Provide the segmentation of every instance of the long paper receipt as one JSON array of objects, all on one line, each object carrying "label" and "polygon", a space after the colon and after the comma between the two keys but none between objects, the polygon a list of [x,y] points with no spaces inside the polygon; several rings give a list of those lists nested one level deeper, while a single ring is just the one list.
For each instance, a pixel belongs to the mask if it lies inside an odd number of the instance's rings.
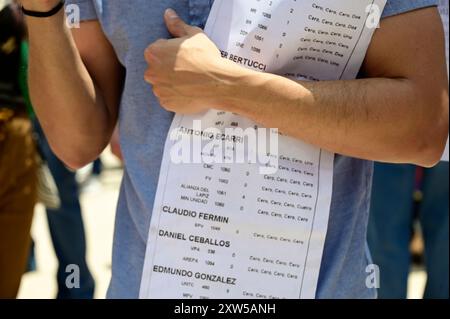
[{"label": "long paper receipt", "polygon": [[[215,110],[211,110],[203,114],[191,116],[176,115],[166,143],[150,228],[140,294],[141,298],[175,299],[232,298],[287,298],[291,299],[315,297],[328,224],[332,192],[334,155],[298,140],[277,133],[278,145],[273,149],[268,146],[273,139],[273,130],[267,130],[266,163],[253,155],[262,153],[248,142],[248,147],[238,148],[245,141],[238,135],[231,135],[227,129],[248,129],[260,132],[261,128],[250,120],[237,115]],[[357,76],[386,0],[215,0],[205,31],[222,52],[222,57],[254,70],[272,73],[303,81],[353,79]],[[189,163],[173,161],[181,141],[200,136],[201,147],[192,147],[191,158],[212,159]],[[232,161],[226,154],[244,148],[244,162]],[[225,152],[220,146],[228,142]]]}]

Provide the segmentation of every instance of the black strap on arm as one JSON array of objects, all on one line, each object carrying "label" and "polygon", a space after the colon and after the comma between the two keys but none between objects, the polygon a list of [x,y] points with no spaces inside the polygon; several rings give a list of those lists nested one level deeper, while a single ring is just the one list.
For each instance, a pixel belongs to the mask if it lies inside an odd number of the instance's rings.
[{"label": "black strap on arm", "polygon": [[39,18],[45,18],[53,16],[59,12],[64,6],[65,5],[65,1],[63,0],[61,0],[54,8],[49,11],[45,12],[33,11],[25,9],[22,5],[22,11],[24,15]]}]

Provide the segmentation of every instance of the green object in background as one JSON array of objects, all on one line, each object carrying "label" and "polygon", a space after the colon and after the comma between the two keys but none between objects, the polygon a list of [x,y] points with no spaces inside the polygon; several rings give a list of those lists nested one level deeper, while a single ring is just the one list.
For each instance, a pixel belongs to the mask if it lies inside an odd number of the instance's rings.
[{"label": "green object in background", "polygon": [[20,53],[19,79],[18,79],[20,88],[27,110],[28,115],[33,119],[35,115],[32,105],[29,93],[28,84],[28,63],[29,49],[28,42],[24,41],[21,42]]}]

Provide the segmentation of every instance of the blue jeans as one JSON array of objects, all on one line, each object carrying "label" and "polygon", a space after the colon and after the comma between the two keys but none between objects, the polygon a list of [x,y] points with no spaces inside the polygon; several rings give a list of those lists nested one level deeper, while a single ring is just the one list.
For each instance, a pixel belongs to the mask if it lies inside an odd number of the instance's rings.
[{"label": "blue jeans", "polygon": [[[416,166],[404,165],[376,164],[375,168],[371,214],[368,231],[368,239],[374,261],[380,268],[380,282],[379,297],[390,299],[397,298],[402,299],[407,297],[407,282],[411,264],[410,247],[411,231],[414,220],[414,208],[413,197]],[[424,195],[419,211],[419,216],[425,244],[425,260],[428,277],[424,298],[449,298],[449,163],[441,163],[437,167],[425,170],[422,190]]]},{"label": "blue jeans", "polygon": [[[57,210],[53,210],[47,209],[47,217],[51,236],[55,251],[59,264],[57,275],[58,291],[57,299],[92,299],[94,294],[95,285],[94,280],[89,270],[86,260],[86,240],[79,199],[79,194],[78,185],[75,178],[75,173],[68,170],[52,151],[47,141],[39,124],[34,122],[35,130],[38,136],[39,146],[43,156],[46,160],[59,192],[61,203],[61,207]],[[67,265],[78,265],[80,273],[80,288],[69,289],[66,285],[66,279],[71,273],[66,272]]]}]

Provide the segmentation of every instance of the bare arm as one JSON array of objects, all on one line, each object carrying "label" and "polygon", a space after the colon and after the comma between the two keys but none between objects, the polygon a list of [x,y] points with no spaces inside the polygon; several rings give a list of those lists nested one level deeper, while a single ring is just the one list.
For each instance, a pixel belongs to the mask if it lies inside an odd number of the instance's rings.
[{"label": "bare arm", "polygon": [[312,83],[306,82],[294,83],[282,78],[270,76],[262,77],[250,76],[244,83],[242,87],[246,90],[250,88],[263,88],[244,103],[233,103],[238,111],[270,127],[279,127],[288,134],[337,153],[373,160],[397,163],[412,163],[430,167],[440,160],[445,144],[448,132],[448,91],[444,41],[441,23],[436,9],[425,9],[386,19],[375,36],[368,53],[363,70],[367,79],[363,80]]},{"label": "bare arm", "polygon": [[201,111],[201,104],[235,112],[252,119],[268,127],[278,128],[287,134],[333,152],[359,158],[396,163],[412,163],[430,167],[438,162],[443,151],[448,132],[448,90],[442,25],[436,8],[429,8],[408,13],[384,20],[371,45],[363,69],[368,79],[349,81],[311,82],[297,82],[271,74],[263,74],[241,68],[229,61],[221,60],[217,49],[212,47],[204,35],[197,29],[186,25],[179,19],[166,16],[168,28],[178,39],[158,42],[150,46],[145,54],[150,66],[145,76],[164,107],[172,111],[189,113]]},{"label": "bare arm", "polygon": [[[30,46],[29,81],[31,98],[39,120],[54,151],[67,165],[73,168],[78,168],[88,163],[96,158],[108,144],[116,123],[122,82],[123,71],[110,44],[105,37],[98,22],[92,21],[82,23],[80,29],[69,30],[66,26],[64,10],[57,15],[47,19],[27,18]],[[36,10],[45,11],[44,6],[53,7],[56,1],[34,1],[38,4]],[[33,9],[32,2],[29,7]],[[28,5],[24,0],[24,6]]]}]

